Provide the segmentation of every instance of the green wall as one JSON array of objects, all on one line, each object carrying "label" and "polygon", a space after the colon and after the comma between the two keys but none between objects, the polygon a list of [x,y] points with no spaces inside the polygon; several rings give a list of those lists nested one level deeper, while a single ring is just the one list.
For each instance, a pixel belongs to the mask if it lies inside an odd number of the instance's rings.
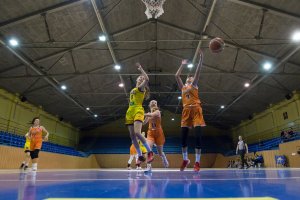
[{"label": "green wall", "polygon": [[35,106],[26,102],[21,102],[18,96],[10,93],[0,88],[0,130],[6,131],[20,135],[24,135],[28,132],[30,125],[31,120],[36,116],[40,117],[41,123],[48,131],[50,134],[49,139],[51,142],[67,146],[75,147],[78,144],[79,130],[75,128],[71,125],[67,123],[59,121],[58,117],[56,117],[46,112],[40,107]]},{"label": "green wall", "polygon": [[237,141],[238,136],[241,135],[244,137],[249,144],[276,137],[280,136],[281,130],[287,130],[292,126],[294,130],[299,131],[300,127],[300,92],[293,92],[293,97],[289,100],[285,100],[274,105],[271,104],[266,110],[258,114],[254,114],[253,120],[242,121],[237,127],[232,128],[232,135],[235,141]]}]

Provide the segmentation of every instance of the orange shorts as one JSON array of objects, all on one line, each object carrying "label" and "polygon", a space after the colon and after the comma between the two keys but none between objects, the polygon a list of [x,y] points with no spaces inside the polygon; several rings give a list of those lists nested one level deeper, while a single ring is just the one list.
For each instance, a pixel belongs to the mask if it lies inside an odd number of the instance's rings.
[{"label": "orange shorts", "polygon": [[[130,146],[130,155],[134,155],[138,154],[136,150],[136,149],[133,144]],[[147,153],[147,149],[142,145],[139,145],[140,149],[142,153],[142,154],[146,154]]]},{"label": "orange shorts", "polygon": [[137,153],[135,148],[134,145],[131,145],[130,150],[130,155],[136,155]]},{"label": "orange shorts", "polygon": [[30,151],[32,151],[36,149],[37,149],[41,150],[42,146],[42,139],[36,138],[32,138],[30,144]]},{"label": "orange shorts", "polygon": [[182,114],[181,127],[191,127],[202,126],[206,126],[205,122],[203,117],[202,110],[201,106],[187,106],[183,108]]},{"label": "orange shorts", "polygon": [[165,141],[165,137],[162,129],[157,129],[155,130],[148,130],[147,135],[147,140],[154,142],[157,146],[160,146],[164,145]]}]

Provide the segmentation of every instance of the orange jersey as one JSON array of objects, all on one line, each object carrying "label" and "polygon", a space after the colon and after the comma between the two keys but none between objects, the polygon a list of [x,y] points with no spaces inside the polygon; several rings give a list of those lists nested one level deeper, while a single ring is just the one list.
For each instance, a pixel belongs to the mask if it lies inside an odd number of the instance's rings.
[{"label": "orange jersey", "polygon": [[147,140],[150,141],[155,142],[153,143],[159,146],[160,146],[164,145],[165,141],[164,133],[163,132],[161,122],[161,116],[159,112],[159,116],[154,117],[150,118],[149,119],[149,125],[147,135]]},{"label": "orange jersey", "polygon": [[159,116],[155,117],[149,118],[149,122],[147,123],[149,123],[148,130],[153,130],[162,129],[161,122],[161,117],[159,113]]},{"label": "orange jersey", "polygon": [[32,138],[38,139],[42,139],[42,133],[43,131],[41,127],[31,127],[30,130],[30,134]]},{"label": "orange jersey", "polygon": [[201,102],[200,101],[198,93],[198,87],[196,86],[191,85],[193,84],[187,85],[186,83],[182,89],[182,100],[184,108],[186,106],[196,105],[200,105]]},{"label": "orange jersey", "polygon": [[41,127],[31,127],[30,130],[31,141],[30,144],[30,150],[32,151],[36,149],[39,149],[39,151],[42,147],[42,133],[43,131]]}]

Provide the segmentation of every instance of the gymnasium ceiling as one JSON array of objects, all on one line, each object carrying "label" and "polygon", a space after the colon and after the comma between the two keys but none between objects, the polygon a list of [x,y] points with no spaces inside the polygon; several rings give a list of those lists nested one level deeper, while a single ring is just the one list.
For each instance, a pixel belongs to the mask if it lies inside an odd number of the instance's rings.
[{"label": "gymnasium ceiling", "polygon": [[[124,117],[127,108],[128,94],[138,75],[134,62],[139,61],[150,75],[151,99],[157,99],[162,109],[179,114],[182,108],[178,99],[179,93],[174,76],[183,58],[193,60],[199,41],[204,53],[204,65],[201,71],[199,89],[206,121],[210,125],[221,128],[228,128],[236,125],[253,113],[262,111],[271,103],[275,103],[284,99],[286,95],[300,88],[300,56],[299,45],[290,39],[294,31],[300,28],[300,1],[296,0],[283,1],[273,0],[216,0],[213,7],[213,0],[166,0],[164,7],[165,13],[156,20],[147,20],[144,5],[140,0],[95,0],[95,5],[89,0],[49,0],[45,1],[33,0],[0,0],[0,87],[26,97],[30,103],[43,106],[46,111],[61,117],[75,126],[83,129],[96,127]],[[222,37],[227,45],[221,54],[211,54],[208,48],[208,41],[214,37]],[[262,64],[266,61],[273,63],[273,69],[267,73],[262,69]],[[17,38],[21,44],[17,47],[9,47],[8,40],[13,37]],[[103,33],[107,34],[110,42],[100,42],[97,37]],[[123,68],[118,72],[113,68],[117,62]],[[67,87],[67,91],[61,91],[60,87],[64,83]],[[117,87],[123,79],[126,88]],[[248,89],[243,86],[245,82],[252,83]],[[185,68],[184,75],[194,72]],[[225,109],[220,109],[220,105],[225,105]],[[85,111],[86,106],[91,110]],[[92,116],[98,114],[97,118]],[[99,14],[97,19],[97,9]]]}]

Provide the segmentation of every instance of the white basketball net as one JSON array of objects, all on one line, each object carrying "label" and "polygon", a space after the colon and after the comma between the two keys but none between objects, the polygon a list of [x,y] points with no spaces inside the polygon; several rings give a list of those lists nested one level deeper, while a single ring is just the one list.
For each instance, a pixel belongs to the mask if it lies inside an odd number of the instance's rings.
[{"label": "white basketball net", "polygon": [[146,9],[145,13],[148,19],[153,18],[157,19],[160,16],[164,13],[163,7],[162,7],[164,3],[167,0],[142,0],[142,2],[146,5]]}]

